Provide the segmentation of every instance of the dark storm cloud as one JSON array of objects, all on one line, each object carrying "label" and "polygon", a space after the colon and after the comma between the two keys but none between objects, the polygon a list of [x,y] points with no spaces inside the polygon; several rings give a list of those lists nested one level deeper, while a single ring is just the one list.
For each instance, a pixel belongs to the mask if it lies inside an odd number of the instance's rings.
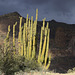
[{"label": "dark storm cloud", "polygon": [[[57,0],[54,4],[55,5],[55,9],[54,10],[55,10],[55,12],[59,12],[57,13],[58,15],[60,14],[59,18],[60,17],[60,18],[63,22],[67,22],[67,23],[75,23],[75,22],[73,18],[75,18],[75,14],[74,13],[75,12],[75,0]],[[60,13],[58,14],[58,13]],[[58,16],[57,16],[58,17]],[[59,19],[58,20],[59,20]]]},{"label": "dark storm cloud", "polygon": [[42,20],[45,16],[46,17],[48,21],[49,20],[55,19],[55,20],[64,22],[69,23],[75,23],[74,18],[75,20],[75,12],[74,14],[75,10],[75,0],[0,0],[0,15],[5,14],[16,11],[19,12],[22,16],[26,17],[27,12],[30,16],[34,16],[35,19],[35,11],[37,7],[39,11],[39,15],[38,20]]},{"label": "dark storm cloud", "polygon": [[74,19],[75,15],[74,13],[75,11],[75,0],[50,0],[50,4],[48,1],[48,3],[44,8],[44,12],[42,13],[47,15],[47,18],[49,14],[50,16],[51,17],[47,19],[54,19],[58,21],[61,21],[69,23],[75,23]]},{"label": "dark storm cloud", "polygon": [[21,0],[21,2],[22,2],[33,5],[41,5],[49,2],[51,0]]},{"label": "dark storm cloud", "polygon": [[[55,12],[62,12],[65,15],[65,13],[70,13],[74,7],[75,8],[75,0],[51,0],[50,2],[51,2],[51,5],[48,4],[45,9],[47,9],[46,11],[55,11]],[[48,9],[47,8],[48,8]]]},{"label": "dark storm cloud", "polygon": [[[16,11],[21,14],[21,15],[24,16],[24,13],[27,12],[27,10],[29,10],[31,8],[25,4],[25,5],[18,0],[0,0],[0,15],[7,14],[11,12],[14,12]],[[26,11],[25,11],[26,10]],[[27,14],[27,13],[26,14]]]},{"label": "dark storm cloud", "polygon": [[73,10],[71,9],[75,7],[75,0],[56,0],[54,3],[55,9],[53,10],[61,12],[65,15],[65,13],[69,13]]}]

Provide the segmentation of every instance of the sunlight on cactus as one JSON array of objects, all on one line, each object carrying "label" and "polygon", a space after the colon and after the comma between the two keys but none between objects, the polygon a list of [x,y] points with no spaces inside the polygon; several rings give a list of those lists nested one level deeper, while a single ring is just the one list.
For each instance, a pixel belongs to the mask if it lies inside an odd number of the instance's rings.
[{"label": "sunlight on cactus", "polygon": [[[36,9],[36,18],[33,22],[33,16],[32,16],[30,21],[30,17],[28,20],[28,15],[27,13],[26,23],[24,23],[23,27],[22,24],[22,17],[20,17],[19,31],[18,38],[18,44],[19,48],[18,52],[20,56],[23,56],[28,60],[36,58],[36,45],[34,44],[38,43],[36,41],[37,25],[38,13],[38,9]],[[43,26],[41,28],[40,43],[39,48],[39,52],[37,62],[41,65],[39,66],[44,66],[45,69],[48,69],[50,65],[51,59],[51,55],[49,55],[49,60],[47,64],[47,61],[48,57],[49,43],[49,37],[50,29],[48,27],[49,23],[47,22],[46,28],[45,25],[45,19],[47,18],[44,18],[43,21]],[[13,50],[15,51],[14,54],[16,53],[15,46],[15,26],[17,25],[17,21],[13,26]],[[9,47],[9,39],[8,42],[6,41],[8,37],[9,38],[10,27],[8,27],[8,32],[5,42],[5,47],[3,48],[6,48],[6,43],[7,43]],[[5,51],[7,49],[4,49],[4,53]],[[44,43],[43,41],[44,38]]]}]

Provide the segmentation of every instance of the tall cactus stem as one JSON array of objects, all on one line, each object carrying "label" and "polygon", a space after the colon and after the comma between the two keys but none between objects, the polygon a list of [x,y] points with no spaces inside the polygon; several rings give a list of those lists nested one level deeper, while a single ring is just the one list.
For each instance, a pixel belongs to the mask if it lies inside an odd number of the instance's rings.
[{"label": "tall cactus stem", "polygon": [[38,58],[38,62],[40,62],[41,53],[42,49],[42,45],[43,33],[43,27],[41,27],[41,31],[40,42],[39,53]]},{"label": "tall cactus stem", "polygon": [[18,46],[19,44],[19,54],[22,55],[22,54],[21,45],[22,47],[21,40],[22,42],[21,38],[22,34],[21,30],[22,18],[21,16],[20,19],[19,31],[18,44],[19,42]]},{"label": "tall cactus stem", "polygon": [[42,63],[44,59],[44,55],[46,47],[47,37],[47,31],[45,27],[45,35],[43,47],[41,57]]},{"label": "tall cactus stem", "polygon": [[24,49],[24,53],[23,53],[26,58],[26,30],[25,32],[26,28],[26,23],[24,23],[24,27],[23,34],[23,39]]},{"label": "tall cactus stem", "polygon": [[13,24],[13,45],[14,55],[15,53],[15,26],[17,25],[17,21],[14,26]]},{"label": "tall cactus stem", "polygon": [[48,32],[47,41],[47,45],[45,57],[45,65],[43,66],[46,66],[48,53],[49,47],[49,34],[50,30],[48,28]]}]

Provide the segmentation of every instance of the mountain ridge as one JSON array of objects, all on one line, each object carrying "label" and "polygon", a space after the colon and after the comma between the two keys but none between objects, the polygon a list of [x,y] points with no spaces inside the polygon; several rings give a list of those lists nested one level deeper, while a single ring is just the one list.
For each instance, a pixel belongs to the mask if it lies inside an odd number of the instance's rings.
[{"label": "mountain ridge", "polygon": [[[67,71],[69,68],[73,68],[75,64],[75,60],[74,62],[75,57],[69,57],[71,56],[75,56],[75,24],[69,24],[61,22],[58,22],[54,20],[49,21],[45,21],[46,24],[45,25],[46,27],[47,22],[49,22],[50,34],[50,38],[49,45],[50,49],[49,47],[49,53],[53,54],[51,55],[53,59],[51,61],[51,67],[50,65],[51,69],[50,67],[51,70],[55,70],[55,72],[65,72],[63,73],[67,72]],[[15,29],[16,29],[17,35],[16,33],[16,38],[18,37],[19,25],[20,18],[18,18],[22,16],[18,13],[16,12],[12,12],[14,13],[11,13],[0,16],[0,45],[2,45],[2,43],[5,37],[2,35],[6,35],[5,34],[1,34],[1,33],[9,31],[8,30],[8,25],[10,25],[11,30],[10,35],[12,38],[13,34],[12,36],[13,31],[12,33],[13,29],[13,24],[15,24],[15,22],[18,22]],[[42,24],[43,26],[43,21],[38,21],[37,24],[37,29],[38,39],[37,43],[38,41],[38,46],[36,51],[37,51],[38,54],[39,44],[40,38],[41,28]],[[22,26],[26,21],[27,20],[23,17]],[[15,44],[17,49],[18,49],[18,42],[14,41],[17,43]],[[55,57],[57,58],[54,58]],[[64,64],[66,65],[63,65]]]},{"label": "mountain ridge", "polygon": [[[49,22],[49,28],[50,28],[50,39],[53,39],[53,42],[56,42],[56,41],[58,42],[61,41],[61,39],[63,39],[66,38],[65,42],[67,43],[67,45],[69,45],[68,43],[69,43],[73,36],[75,36],[75,24],[67,24],[68,23],[58,22],[54,20],[51,20],[51,21],[45,21],[45,26],[46,26],[47,22]],[[17,22],[16,28],[15,29],[16,29],[16,39],[18,37],[18,32],[19,32],[19,20],[21,19],[19,17],[21,17],[21,15],[18,12],[12,12],[13,13],[6,14],[1,16],[0,16],[0,29],[1,31],[6,32],[8,31],[8,25],[10,25],[11,31],[10,31],[10,36],[12,36],[12,34],[13,32],[12,31],[13,31],[13,24],[15,24],[15,22]],[[38,32],[38,38],[39,38],[38,40],[40,39],[41,27],[43,25],[43,21],[37,21],[37,32]],[[26,22],[26,18],[23,17],[22,26]],[[58,36],[58,38],[57,37],[58,41],[54,39]],[[62,32],[63,32],[63,35],[64,37],[61,37],[62,36]],[[59,39],[59,37],[61,37],[61,38]],[[60,42],[60,44],[63,44]],[[58,34],[56,34],[58,32]],[[60,34],[60,36],[58,34]],[[64,45],[63,46],[64,47]],[[75,38],[74,38],[75,39]],[[52,43],[52,42],[51,42]]]}]

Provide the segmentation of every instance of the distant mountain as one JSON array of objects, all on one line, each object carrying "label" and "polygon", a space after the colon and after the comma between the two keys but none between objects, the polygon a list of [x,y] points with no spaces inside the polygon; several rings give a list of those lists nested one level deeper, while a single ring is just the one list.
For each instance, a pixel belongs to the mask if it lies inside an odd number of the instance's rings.
[{"label": "distant mountain", "polygon": [[[58,41],[56,40],[58,42],[60,41],[60,42],[63,43],[61,42],[61,39],[63,39],[62,34],[63,33],[63,36],[66,36],[64,37],[66,40],[65,40],[67,42],[67,45],[68,45],[68,43],[69,43],[73,36],[75,36],[75,24],[67,24],[62,22],[57,22],[55,20],[47,21],[45,22],[47,24],[47,22],[49,22],[49,28],[50,28],[50,39],[53,39],[55,43],[55,38],[56,38],[56,36],[57,36],[57,39],[59,39]],[[8,14],[5,14],[5,15],[0,16],[0,29],[1,31],[7,32],[8,29],[8,25],[10,25],[11,26],[11,32],[10,32],[11,34],[10,34],[12,36],[12,30],[13,30],[13,27],[12,26],[13,26],[13,24],[15,24],[15,22],[18,22],[17,26],[16,26],[16,31],[18,33],[19,30],[19,21],[20,20],[19,17],[21,17],[21,15],[18,12],[13,12]],[[37,22],[37,31],[39,35],[38,36],[40,38],[40,31],[41,31],[41,27],[43,23],[43,21],[39,21]],[[25,23],[26,22],[26,19],[23,17],[23,22],[22,22],[22,25],[23,25],[23,23]],[[60,34],[61,39],[59,39],[59,37],[58,37],[59,35],[58,34]],[[16,38],[18,35],[16,35]],[[56,33],[58,33],[56,34]],[[46,26],[46,25],[45,26]],[[58,35],[58,36],[57,35]]]},{"label": "distant mountain", "polygon": [[[58,48],[62,48],[60,49],[66,48],[71,50],[75,50],[75,40],[74,42],[75,38],[75,24],[69,24],[61,22],[56,22],[55,20],[51,20],[51,21],[46,21],[45,24],[47,24],[47,22],[49,22],[50,34],[50,48],[56,48],[54,47]],[[41,27],[43,23],[42,21],[38,21],[38,34],[40,34],[41,28]],[[72,40],[73,40],[72,42],[71,40]],[[70,40],[71,42],[70,44]],[[45,26],[46,26],[47,25],[45,25]],[[40,39],[40,36],[39,37]]]},{"label": "distant mountain", "polygon": [[[18,18],[22,16],[17,12],[13,12],[11,13],[0,16],[0,30],[4,31],[5,32],[9,31],[8,30],[8,25],[10,25],[11,30],[10,34],[11,33],[10,35],[12,36],[13,24],[15,24],[17,22],[18,23],[16,27],[16,31],[18,31],[20,18]],[[22,24],[25,23],[26,20],[23,16],[23,19]]]},{"label": "distant mountain", "polygon": [[[65,31],[66,33],[71,31],[73,36],[74,34],[75,36],[75,24],[68,24],[61,22],[56,22],[55,20],[51,20],[51,21],[46,21],[46,25],[47,23],[48,22],[49,22],[49,27],[51,30],[51,38],[55,38],[55,34],[56,30],[58,27],[62,27]],[[41,26],[42,26],[43,22],[42,21],[38,21],[38,25]]]}]

